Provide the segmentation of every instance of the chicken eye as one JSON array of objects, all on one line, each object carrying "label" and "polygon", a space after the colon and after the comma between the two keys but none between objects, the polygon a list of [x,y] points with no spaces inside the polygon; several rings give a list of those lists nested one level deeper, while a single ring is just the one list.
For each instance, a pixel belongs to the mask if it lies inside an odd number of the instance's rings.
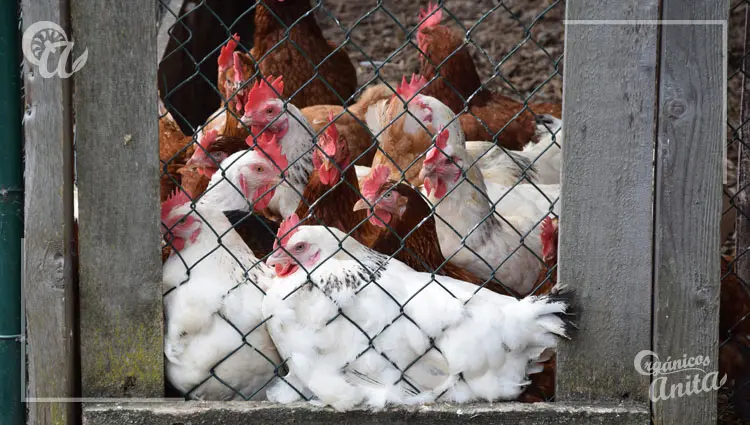
[{"label": "chicken eye", "polygon": [[255,171],[258,173],[263,173],[264,171],[264,167],[259,165],[260,166],[256,166]]},{"label": "chicken eye", "polygon": [[272,107],[270,107],[266,109],[266,113],[269,115],[273,114],[274,110]]},{"label": "chicken eye", "polygon": [[300,252],[304,251],[305,247],[305,244],[303,243],[298,243],[294,248],[294,249],[296,252]]},{"label": "chicken eye", "polygon": [[386,193],[383,197],[384,199],[388,199],[392,198],[392,191],[391,193],[390,191]]}]

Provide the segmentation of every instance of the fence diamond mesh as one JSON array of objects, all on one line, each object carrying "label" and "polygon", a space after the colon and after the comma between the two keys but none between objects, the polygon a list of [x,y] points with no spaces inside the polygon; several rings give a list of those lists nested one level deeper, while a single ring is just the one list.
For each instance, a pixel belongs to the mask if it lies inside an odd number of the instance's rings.
[{"label": "fence diamond mesh", "polygon": [[[541,102],[560,99],[561,36],[563,2],[472,4],[323,3],[298,0],[246,2],[170,2],[160,1],[160,53],[160,143],[164,253],[165,350],[168,382],[184,397],[198,399],[313,400],[344,409],[361,403],[377,406],[392,402],[463,401],[490,399],[552,400],[554,396],[554,360],[547,353],[563,330],[539,336],[534,354],[526,354],[520,375],[481,391],[483,358],[455,373],[444,363],[458,348],[443,337],[473,332],[467,317],[500,308],[504,300],[491,292],[518,298],[549,293],[555,281],[560,161],[560,104]],[[515,353],[510,339],[493,348],[500,353]],[[507,36],[496,38],[498,22],[508,26]],[[477,345],[483,336],[478,332],[465,343]],[[360,388],[379,389],[377,398]]]},{"label": "fence diamond mesh", "polygon": [[720,309],[719,358],[720,374],[728,374],[728,383],[719,393],[719,422],[724,423],[742,423],[750,419],[750,377],[744,365],[750,357],[750,347],[747,340],[750,323],[750,283],[748,273],[747,223],[749,208],[747,193],[748,181],[745,175],[750,164],[741,163],[741,157],[746,161],[748,150],[747,124],[748,118],[747,87],[748,48],[746,41],[746,18],[748,1],[731,1],[729,28],[729,57],[727,105],[728,109],[726,179],[724,190],[724,201],[721,234],[723,244]]}]

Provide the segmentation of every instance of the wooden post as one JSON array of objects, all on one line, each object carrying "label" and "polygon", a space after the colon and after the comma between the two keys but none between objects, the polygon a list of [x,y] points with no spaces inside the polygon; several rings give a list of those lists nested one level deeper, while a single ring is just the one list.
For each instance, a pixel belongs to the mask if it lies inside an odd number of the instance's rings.
[{"label": "wooden post", "polygon": [[[25,199],[25,234],[24,291],[26,318],[28,377],[28,424],[77,424],[77,404],[62,402],[34,402],[35,399],[75,397],[78,386],[75,311],[75,287],[73,197],[73,140],[70,88],[71,79],[43,78],[35,66],[26,61],[24,68],[24,78],[26,113],[24,117],[25,145],[25,186],[28,195]],[[23,14],[23,30],[40,21],[49,21],[59,24],[70,36],[67,11],[60,0],[23,0],[21,6]],[[52,70],[60,57],[55,53],[50,61]]]},{"label": "wooden post", "polygon": [[[723,172],[722,155],[726,141],[726,80],[728,3],[705,0],[662,0],[663,20],[682,20],[686,22],[661,26],[658,128],[658,145],[656,157],[655,220],[654,257],[655,261],[653,350],[662,360],[701,356],[712,361],[708,367],[700,366],[707,373],[718,370],[718,325],[720,266],[719,224],[721,216]],[[655,423],[705,424],[717,422],[717,391],[710,389],[691,395],[652,402],[652,410]],[[682,372],[654,378],[654,396],[660,395],[663,382],[668,397],[671,384],[684,383],[696,372]],[[714,20],[718,22],[703,22],[697,20]]]},{"label": "wooden post", "polygon": [[71,0],[71,19],[78,54],[88,48],[88,63],[75,76],[76,145],[79,201],[80,297],[82,392],[85,397],[160,397],[164,390],[160,242],[158,129],[157,124],[157,76],[155,4],[152,0]]},{"label": "wooden post", "polygon": [[656,97],[657,26],[609,20],[658,20],[658,0],[627,2],[616,0],[568,0],[566,15],[563,105],[564,138],[559,263],[559,282],[576,290],[578,304],[581,309],[578,338],[559,347],[556,401],[598,400],[630,400],[647,406],[649,377],[637,373],[633,365],[636,354],[651,347],[652,213],[654,125]]}]

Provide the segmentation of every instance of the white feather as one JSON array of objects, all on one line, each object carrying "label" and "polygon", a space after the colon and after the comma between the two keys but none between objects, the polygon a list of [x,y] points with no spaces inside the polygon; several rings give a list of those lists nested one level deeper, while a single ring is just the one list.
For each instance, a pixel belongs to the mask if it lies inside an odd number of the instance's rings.
[{"label": "white feather", "polygon": [[[308,274],[302,269],[282,279],[275,279],[263,304],[263,315],[268,318],[269,332],[298,382],[323,402],[339,410],[347,410],[359,406],[381,408],[389,404],[417,404],[434,401],[468,402],[512,399],[522,393],[530,366],[540,360],[538,354],[556,348],[558,336],[565,336],[563,320],[554,315],[565,311],[566,305],[535,297],[519,300],[479,289],[472,284],[441,276],[435,282],[429,274],[416,272],[397,260],[388,260],[338,231],[317,226],[303,226],[290,238],[287,247],[306,240],[311,250],[320,249],[320,258],[327,259],[311,273],[310,279],[317,287],[307,284]],[[372,271],[383,265],[375,284],[362,279],[362,262]],[[343,250],[338,250],[338,239],[343,239]]]},{"label": "white feather", "polygon": [[[227,400],[241,398],[232,388],[248,397],[258,392],[253,399],[265,399],[264,385],[273,378],[275,366],[280,360],[264,325],[257,326],[262,323],[261,303],[270,275],[269,269],[254,256],[217,206],[211,203],[212,197],[204,197],[195,206],[194,212],[188,203],[172,213],[195,217],[201,230],[194,242],[187,242],[183,249],[170,255],[163,267],[164,306],[166,326],[164,348],[167,364],[167,377],[175,388],[195,398],[206,400]],[[230,189],[226,183],[215,182],[215,198]],[[226,384],[209,375],[212,369]]]}]

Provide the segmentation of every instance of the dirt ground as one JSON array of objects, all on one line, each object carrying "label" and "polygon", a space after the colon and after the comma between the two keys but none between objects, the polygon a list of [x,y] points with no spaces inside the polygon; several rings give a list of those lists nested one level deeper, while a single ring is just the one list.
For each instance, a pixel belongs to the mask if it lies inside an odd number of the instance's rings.
[{"label": "dirt ground", "polygon": [[[468,42],[480,75],[488,85],[520,100],[537,90],[531,101],[560,101],[562,92],[562,70],[564,2],[559,0],[517,0],[505,1],[500,5],[491,0],[446,0],[443,22],[470,31]],[[379,72],[380,77],[391,83],[399,81],[403,75],[408,75],[419,70],[419,54],[415,46],[409,42],[409,32],[414,30],[418,22],[419,8],[426,6],[427,1],[413,2],[385,0],[381,9],[373,2],[342,0],[325,0],[317,16],[326,37],[339,43],[345,42],[347,31],[351,37],[346,49],[357,67],[360,84],[370,81],[375,76],[374,61],[378,66],[385,61]],[[338,18],[338,24],[331,16]]]}]

